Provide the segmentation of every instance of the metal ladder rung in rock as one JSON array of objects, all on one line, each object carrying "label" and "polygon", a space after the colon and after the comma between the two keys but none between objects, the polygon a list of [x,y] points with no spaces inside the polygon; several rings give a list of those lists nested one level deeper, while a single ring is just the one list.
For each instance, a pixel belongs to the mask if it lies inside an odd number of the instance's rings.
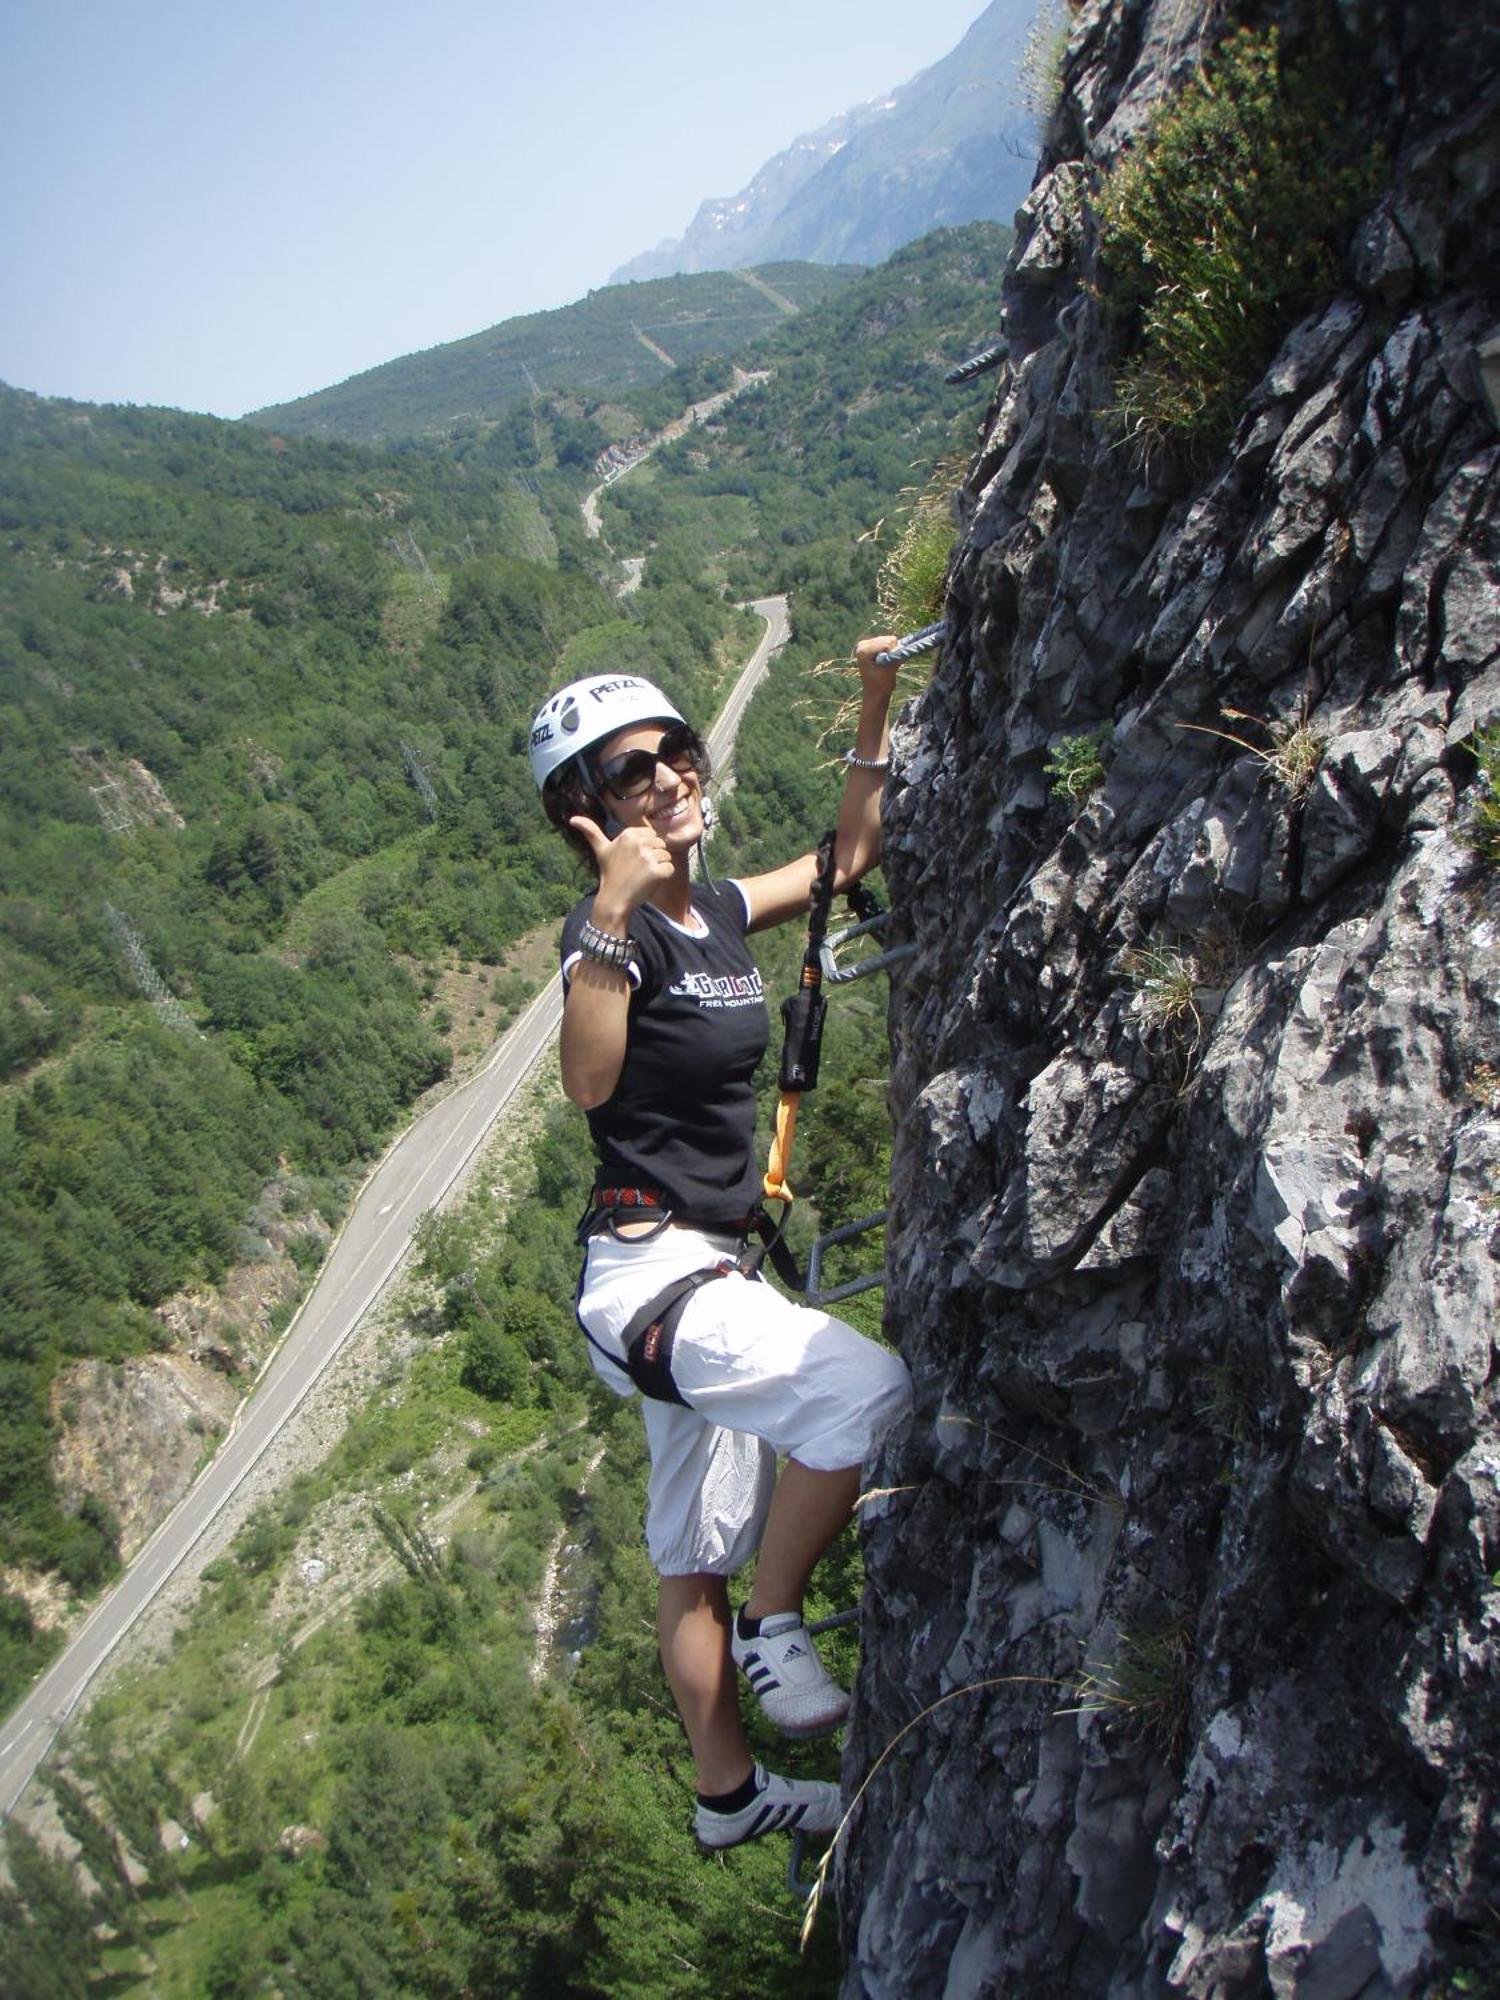
[{"label": "metal ladder rung in rock", "polygon": [[897,666],[941,645],[947,636],[947,620],[941,619],[902,637],[896,646],[877,655],[875,663],[880,666]]},{"label": "metal ladder rung in rock", "polygon": [[[817,1236],[809,1251],[804,1297],[809,1305],[822,1308],[883,1285],[883,1272],[867,1273],[838,1285],[824,1288],[821,1283],[821,1269],[826,1250],[855,1239],[884,1224],[890,1211],[886,1209]],[[881,936],[889,922],[890,911],[880,911],[824,939],[819,949],[823,981],[830,985],[846,984],[879,971],[886,971],[915,954],[916,946],[912,941],[868,956],[852,965],[840,966],[836,957],[840,948],[862,936]]]},{"label": "metal ladder rung in rock", "polygon": [[838,950],[860,937],[881,935],[887,927],[890,913],[883,910],[876,915],[843,929],[824,939],[820,947],[820,962],[823,979],[829,986],[846,984],[880,971],[885,971],[915,954],[916,944],[911,942],[869,955],[848,966],[840,966],[837,957]]},{"label": "metal ladder rung in rock", "polygon": [[804,1298],[809,1305],[821,1308],[884,1285],[884,1271],[868,1273],[826,1289],[821,1286],[820,1279],[824,1252],[829,1248],[847,1242],[884,1225],[890,1210],[882,1209],[864,1218],[820,1235],[810,1247]]},{"label": "metal ladder rung in rock", "polygon": [[1000,340],[975,354],[947,371],[944,376],[945,384],[951,386],[961,385],[999,366],[1008,356],[1009,342]]}]

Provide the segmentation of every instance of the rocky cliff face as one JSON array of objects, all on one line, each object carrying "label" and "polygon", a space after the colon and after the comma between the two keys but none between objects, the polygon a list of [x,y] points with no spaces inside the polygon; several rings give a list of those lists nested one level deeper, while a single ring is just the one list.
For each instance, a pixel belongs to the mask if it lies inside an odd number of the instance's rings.
[{"label": "rocky cliff face", "polygon": [[[1466,841],[1480,787],[1467,739],[1500,716],[1500,435],[1478,356],[1497,329],[1500,26],[1493,6],[1453,9],[1441,30],[1396,0],[1341,0],[1330,12],[1386,143],[1388,189],[1358,229],[1342,291],[1289,334],[1215,462],[1134,461],[1102,424],[1118,342],[1095,290],[1090,212],[1076,199],[1234,22],[1278,22],[1293,47],[1319,10],[1170,0],[1097,0],[1075,19],[1064,98],[1009,271],[1004,309],[1012,347],[964,493],[945,658],[899,735],[887,821],[895,922],[918,950],[892,987],[897,1154],[887,1316],[917,1379],[918,1413],[875,1470],[863,1676],[845,1771],[852,1789],[920,1709],[936,1704],[881,1763],[850,1827],[839,1893],[851,1995],[1357,1995],[1489,1990],[1500,1966],[1500,1435],[1494,1383],[1500,1248],[1500,878]],[[1043,770],[1061,742],[1104,725],[1105,782],[1076,813]]]}]

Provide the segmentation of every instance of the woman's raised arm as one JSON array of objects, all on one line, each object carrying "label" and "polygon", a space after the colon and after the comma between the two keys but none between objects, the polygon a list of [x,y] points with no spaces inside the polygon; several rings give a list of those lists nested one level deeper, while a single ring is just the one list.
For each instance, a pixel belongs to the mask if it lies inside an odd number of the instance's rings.
[{"label": "woman's raised arm", "polygon": [[[876,656],[898,644],[896,637],[886,634],[860,640],[854,658],[863,682],[859,718],[837,824],[835,845],[836,889],[844,889],[870,871],[880,859],[880,804],[889,757],[888,713],[895,680],[895,669],[876,666]],[[751,931],[762,930],[807,913],[816,871],[816,856],[810,852],[780,868],[742,880]]]}]

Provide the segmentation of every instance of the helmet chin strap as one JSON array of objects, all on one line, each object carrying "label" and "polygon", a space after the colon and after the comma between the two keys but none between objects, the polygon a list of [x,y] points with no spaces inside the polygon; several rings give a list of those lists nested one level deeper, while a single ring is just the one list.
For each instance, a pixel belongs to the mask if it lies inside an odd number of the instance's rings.
[{"label": "helmet chin strap", "polygon": [[696,850],[700,871],[707,887],[713,888],[717,886],[709,868],[706,849],[707,840],[718,821],[718,815],[712,803],[700,790],[700,808],[702,828]]},{"label": "helmet chin strap", "polygon": [[585,753],[579,751],[572,760],[575,773],[587,798],[597,807],[604,817],[604,831],[611,840],[622,830],[622,823],[612,815],[603,800],[600,788]]}]

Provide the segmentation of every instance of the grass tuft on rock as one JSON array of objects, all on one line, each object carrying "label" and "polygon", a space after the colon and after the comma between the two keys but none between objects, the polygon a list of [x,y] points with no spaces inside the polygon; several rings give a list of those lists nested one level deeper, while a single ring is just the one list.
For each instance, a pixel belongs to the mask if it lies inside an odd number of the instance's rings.
[{"label": "grass tuft on rock", "polygon": [[1111,1716],[1151,1743],[1168,1761],[1176,1762],[1186,1746],[1191,1713],[1192,1683],[1195,1659],[1192,1631],[1185,1619],[1178,1619],[1160,1629],[1121,1630],[1112,1659],[1091,1663],[1081,1675],[1077,1689],[1077,1713]]},{"label": "grass tuft on rock", "polygon": [[1303,709],[1292,717],[1269,721],[1238,708],[1226,707],[1222,712],[1228,719],[1255,724],[1267,734],[1269,742],[1261,746],[1234,732],[1202,724],[1182,723],[1178,727],[1219,737],[1258,758],[1274,782],[1282,788],[1294,804],[1302,802],[1317,773],[1328,741],[1327,734],[1313,726]]},{"label": "grass tuft on rock", "polygon": [[1491,867],[1500,865],[1500,725],[1493,725],[1478,732],[1467,745],[1476,760],[1480,782],[1480,789],[1472,822],[1461,836],[1481,861]]},{"label": "grass tuft on rock", "polygon": [[905,634],[933,622],[942,615],[947,572],[956,536],[949,497],[927,494],[917,503],[901,534],[880,569],[876,587],[882,615],[896,633]]},{"label": "grass tuft on rock", "polygon": [[1018,65],[1021,101],[1039,128],[1044,131],[1060,104],[1064,87],[1064,67],[1071,26],[1069,15],[1060,0],[1043,0],[1025,36]]},{"label": "grass tuft on rock", "polygon": [[1122,160],[1104,184],[1098,203],[1100,257],[1112,277],[1110,300],[1135,347],[1116,377],[1111,417],[1123,436],[1147,453],[1175,442],[1214,447],[1227,439],[1247,393],[1292,325],[1336,291],[1348,232],[1376,190],[1380,155],[1364,134],[1327,43],[1300,60],[1283,62],[1277,30],[1236,32],[1152,123],[1142,143]]}]

